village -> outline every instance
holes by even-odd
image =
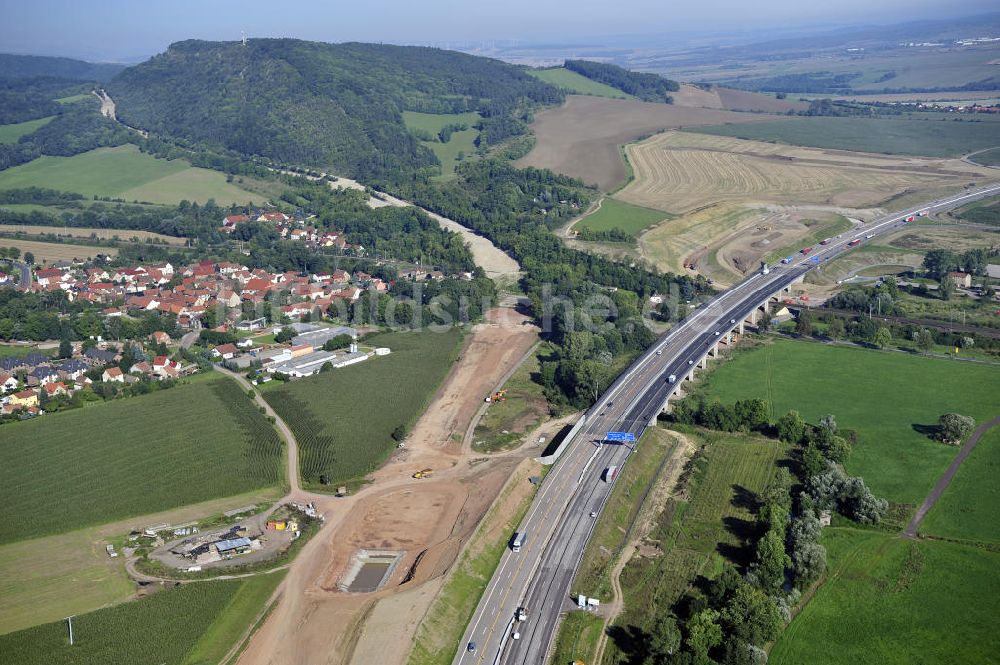
[[[359,330],[323,318],[339,314],[340,321],[365,291],[388,295],[398,281],[472,280],[472,273],[450,275],[417,267],[397,270],[392,281],[360,271],[273,272],[228,261],[204,260],[180,267],[167,262],[111,267],[96,261],[84,263],[58,262],[28,270],[30,279],[7,279],[9,287],[42,295],[55,294],[80,308],[73,340],[52,341],[37,346],[13,337],[11,343],[25,345],[29,352],[0,358],[0,419],[30,418],[51,411],[80,405],[80,399],[112,398],[129,388],[148,393],[150,383],[177,380],[215,363],[249,375],[255,383],[309,376],[325,369],[342,368],[391,351],[386,348],[358,348]],[[338,233],[319,230],[282,212],[263,212],[253,217],[246,214],[225,216],[221,228],[230,232],[242,224],[254,221],[273,224],[282,237],[362,255],[365,248],[346,244]]]

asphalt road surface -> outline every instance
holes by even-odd
[[[647,425],[653,424],[675,386],[667,380],[673,374],[680,383],[708,353],[760,305],[810,270],[849,248],[849,243],[858,238],[862,244],[905,223],[906,218],[921,211],[942,212],[1000,192],[1000,185],[990,185],[881,218],[814,247],[809,254],[798,253],[790,264],[774,266],[767,275],[755,273],[691,314],[680,325],[670,330],[628,368],[588,412],[586,422],[547,476],[518,531],[526,535],[519,553],[506,550],[474,613],[453,662],[457,665],[544,664],[555,636],[560,614],[575,605],[575,593],[587,594],[589,590],[569,588],[597,518],[613,486],[601,478],[610,465],[622,466],[631,452],[631,446],[604,443],[608,431],[629,431],[638,439]],[[526,621],[515,622],[516,608],[525,607],[528,614]]]

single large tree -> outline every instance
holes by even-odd
[[[780,632],[783,625],[782,617],[775,603],[759,589],[748,584],[744,584],[736,590],[731,601],[721,613],[722,621],[728,632],[751,644],[762,645],[775,639]]]
[[[971,417],[955,413],[947,413],[939,417],[937,436],[941,441],[951,444],[959,444],[975,427],[975,420]]]

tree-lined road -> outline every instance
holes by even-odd
[[[935,214],[1000,192],[1000,185],[992,185],[940,200],[899,213],[891,214],[815,248],[807,255],[799,254],[791,264],[773,267],[768,274],[756,273],[700,308],[665,335],[630,366],[588,412],[585,423],[547,477],[519,529],[527,535],[519,553],[506,550],[472,618],[454,661],[455,665],[543,664],[556,633],[559,615],[571,606],[570,592],[588,594],[588,589],[569,589],[596,520],[590,514],[600,513],[613,485],[600,479],[607,466],[624,464],[632,449],[626,446],[601,444],[608,431],[629,431],[638,438],[647,425],[653,423],[675,386],[667,380],[673,374],[680,383],[713,347],[763,303],[815,267],[848,249],[850,242],[858,238],[863,242],[906,223],[906,218],[923,211]],[[515,625],[514,614],[519,605],[528,608],[528,619]],[[520,639],[511,639],[516,629]]]

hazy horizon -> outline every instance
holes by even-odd
[[[976,0],[963,4],[958,15],[929,0],[884,0],[875,8],[866,0],[806,4],[789,0],[769,0],[754,4],[736,0],[712,0],[673,8],[655,0],[627,0],[612,4],[590,0],[539,3],[526,0],[510,0],[500,9],[445,0],[417,6],[402,0],[378,0],[355,6],[308,2],[276,4],[256,0],[201,3],[192,1],[136,3],[108,0],[97,6],[63,0],[41,0],[31,3],[0,0],[0,12],[7,26],[2,52],[72,57],[95,61],[133,62],[163,51],[170,43],[184,39],[237,40],[244,31],[249,37],[291,37],[328,42],[357,41],[439,45],[521,41],[534,44],[579,42],[597,46],[629,39],[652,39],[659,35],[672,39],[713,32],[738,36],[742,42],[764,40],[799,27],[812,33],[824,28],[903,23],[925,19],[960,18],[997,10],[993,1]]]

